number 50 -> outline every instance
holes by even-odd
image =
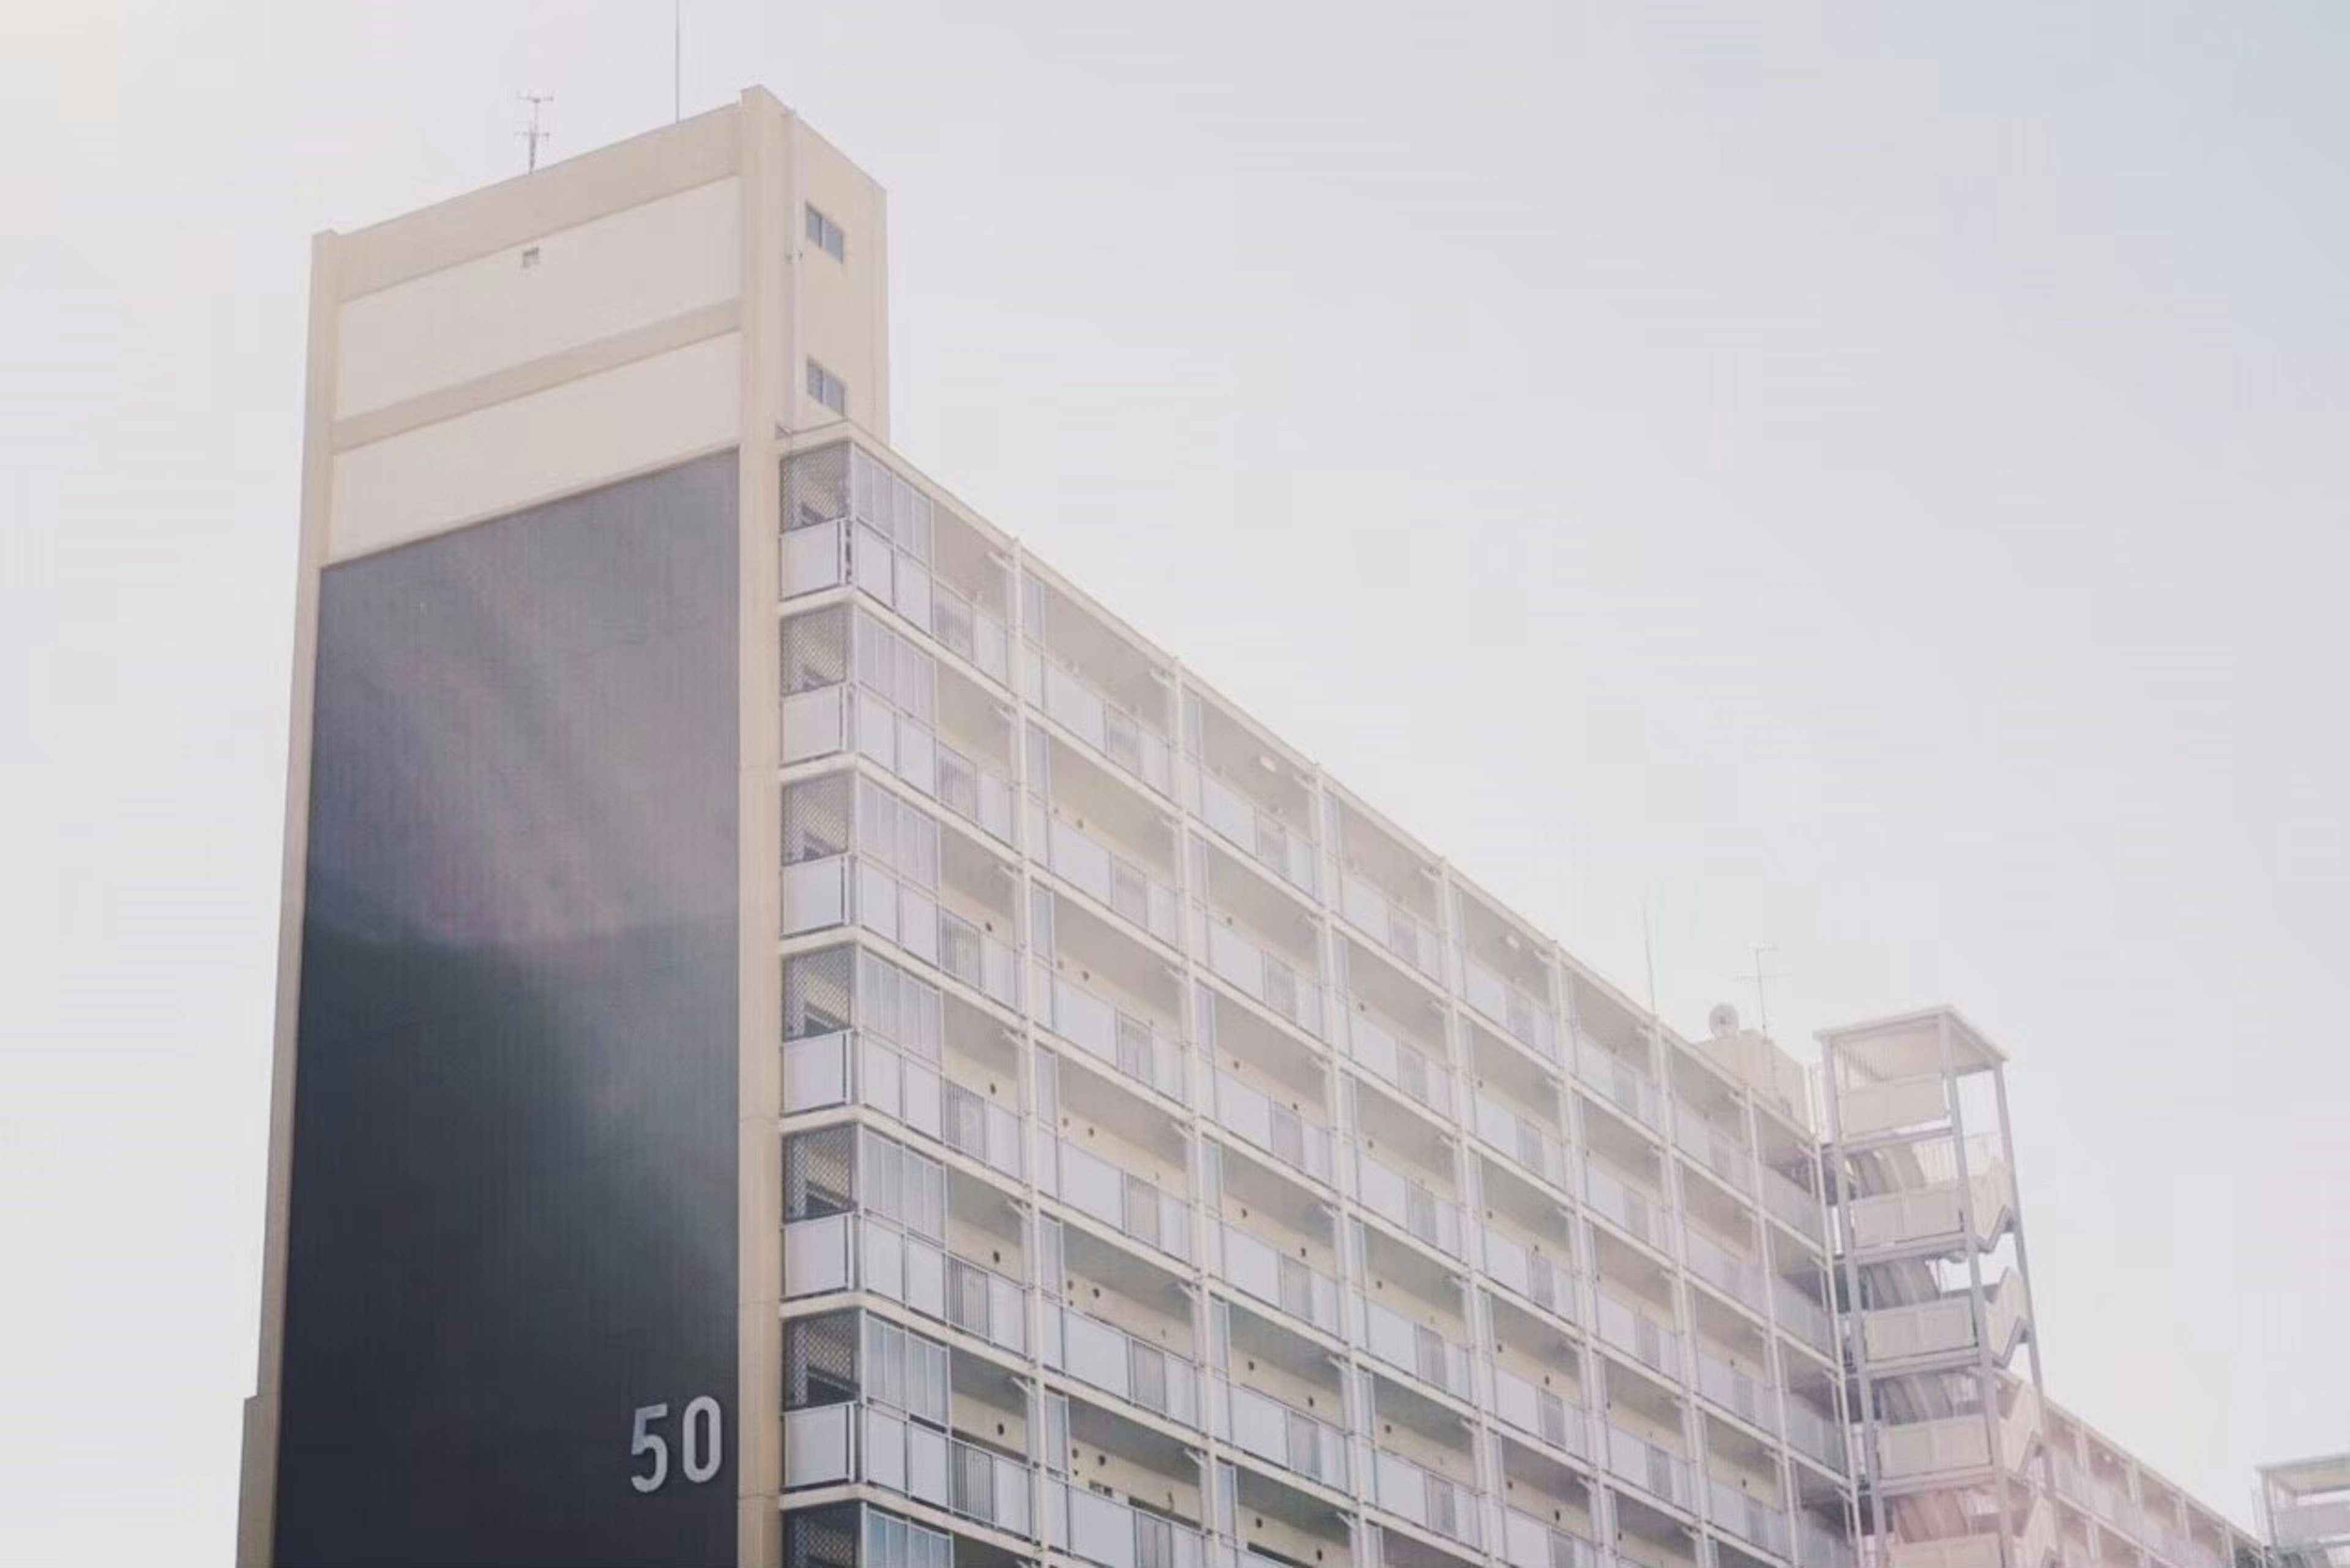
[[[714,1397],[703,1395],[686,1404],[681,1419],[681,1469],[686,1480],[698,1485],[712,1480],[723,1462],[723,1426],[721,1409]],[[651,1429],[652,1424],[668,1418],[669,1405],[662,1403],[637,1407],[633,1414],[630,1456],[650,1455],[651,1470],[630,1475],[631,1486],[639,1493],[653,1493],[666,1483],[669,1466],[668,1439]]]

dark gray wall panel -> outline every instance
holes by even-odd
[[[286,1565],[702,1564],[733,1562],[736,1336],[737,464],[729,453],[328,569],[321,598],[293,1155],[276,1557]],[[694,1485],[679,1465],[681,1413],[701,1394],[723,1406],[725,1459],[717,1476]],[[630,1487],[632,1410],[668,1403],[669,1480],[650,1496]]]

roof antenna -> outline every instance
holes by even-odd
[[[672,43],[673,85],[673,123],[681,122],[681,18],[682,0],[673,0],[672,14],[673,29]]]
[[[535,173],[541,144],[551,137],[551,131],[542,129],[541,111],[544,106],[554,101],[553,95],[530,93],[516,94],[518,100],[529,105],[529,125],[515,134],[525,140],[527,147],[527,171]]]
[[[1792,978],[1786,971],[1765,971],[1764,956],[1778,951],[1776,944],[1754,944],[1752,949],[1755,967],[1752,973],[1732,978],[1753,986],[1756,992],[1758,1013],[1758,1032],[1767,1035],[1769,1032],[1767,1006],[1767,981]]]

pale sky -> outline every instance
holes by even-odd
[[[1802,1056],[1820,1026],[1947,1000],[2005,1046],[2049,1392],[2241,1521],[2257,1461],[2350,1443],[2350,1054],[2330,1026],[2350,941],[2350,625],[2339,605],[2350,560],[2350,10],[2327,5],[1611,5],[687,0],[687,110],[767,84],[889,189],[896,442],[910,457],[1628,991],[1642,992],[1645,906],[1666,1017],[1694,1032],[1759,942],[1776,942],[1773,1032]],[[0,1563],[228,1562],[242,1399],[253,1386],[295,543],[307,242],[518,171],[517,90],[550,91],[556,158],[648,129],[671,114],[667,3],[0,4],[0,809],[14,830],[0,883]]]

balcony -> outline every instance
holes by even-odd
[[[1838,1136],[1848,1143],[1898,1129],[1944,1122],[1950,1115],[1948,1088],[1940,1075],[1934,1075],[1845,1085],[1836,1096]]]
[[[1365,1153],[1357,1152],[1355,1163],[1355,1195],[1366,1209],[1416,1239],[1455,1258],[1463,1257],[1461,1213],[1457,1205],[1433,1192],[1424,1182]]]
[[[1038,1022],[1048,1031],[1124,1076],[1180,1102],[1186,1099],[1183,1053],[1176,1041],[1157,1032],[1149,1022],[1121,1008],[1109,1000],[1040,964],[1034,966],[1032,983],[1038,1000]]]
[[[2038,1401],[2026,1386],[2017,1386],[1997,1425],[1998,1445],[1995,1450],[1981,1413],[1878,1427],[1877,1434],[1878,1472],[1888,1481],[1904,1481],[1947,1474],[1960,1474],[1993,1468],[2020,1469],[2039,1428]]]
[[[1026,654],[1027,693],[1031,701],[1068,732],[1116,767],[1136,778],[1164,797],[1172,794],[1171,751],[1166,737],[1132,712],[1111,703],[1081,675],[1057,659],[1031,646]]]
[[[1237,1291],[1335,1335],[1341,1332],[1340,1293],[1336,1282],[1295,1256],[1223,1222],[1210,1230],[1210,1247],[1219,1254],[1211,1260],[1217,1275]]]
[[[1060,1303],[1047,1302],[1044,1312],[1040,1359],[1044,1365],[1189,1428],[1201,1426],[1198,1366],[1136,1337],[1114,1324]]]
[[[1465,1399],[1474,1397],[1471,1354],[1466,1346],[1453,1342],[1428,1324],[1416,1323],[1364,1295],[1357,1295],[1364,1311],[1364,1347],[1370,1355],[1456,1397]]]
[[[907,1306],[910,1310],[972,1334],[1014,1355],[1025,1354],[1027,1287],[877,1216],[846,1213],[790,1221],[783,1229],[784,1293],[786,1300],[860,1289]]]
[[[1488,1092],[1479,1091],[1472,1096],[1472,1126],[1480,1139],[1513,1157],[1517,1163],[1555,1186],[1568,1187],[1568,1168],[1565,1148],[1552,1130]]]
[[[1731,1137],[1683,1107],[1678,1107],[1674,1117],[1673,1138],[1677,1147],[1708,1171],[1735,1189],[1751,1195],[1754,1190],[1750,1151]]]
[[[1627,1062],[1588,1040],[1578,1040],[1575,1061],[1575,1075],[1608,1103],[1652,1130],[1662,1132],[1663,1112],[1661,1094],[1654,1083]]]
[[[1668,1211],[1662,1200],[1626,1183],[1596,1158],[1586,1157],[1585,1198],[1592,1210],[1628,1234],[1661,1252],[1669,1253],[1670,1248],[1666,1224]]]
[[[1603,1290],[1596,1296],[1597,1331],[1601,1341],[1678,1383],[1682,1378],[1679,1336],[1676,1330],[1623,1300]]]
[[[781,593],[787,599],[849,583],[945,647],[1000,685],[1009,685],[1009,636],[1003,620],[967,594],[938,577],[916,548],[894,542],[884,530],[864,520],[843,517],[789,529],[781,537]]]
[[[1929,1158],[1929,1147],[1900,1151],[1911,1157],[1904,1174],[1923,1182],[1856,1199],[1846,1206],[1851,1245],[1859,1253],[1927,1246],[1953,1246],[1962,1241],[1970,1199],[1977,1242],[1988,1247],[1997,1237],[2012,1203],[2012,1189],[2004,1160],[1992,1152],[1996,1146],[1991,1139],[1970,1139],[1970,1173],[1963,1185],[1958,1180],[1949,1145],[1930,1146],[1942,1153]]]
[[[1763,1272],[1757,1263],[1743,1259],[1695,1227],[1684,1225],[1685,1255],[1690,1273],[1760,1315],[1767,1311]]]
[[[1445,985],[1442,941],[1435,928],[1388,898],[1367,878],[1349,871],[1340,877],[1340,909],[1345,918],[1379,947],[1439,986]]]
[[[1410,1098],[1449,1118],[1451,1113],[1451,1070],[1359,1009],[1348,1009],[1340,1040],[1348,1055],[1381,1080]]]
[[[1776,1390],[1756,1380],[1700,1344],[1696,1348],[1699,1393],[1706,1399],[1762,1430],[1775,1434],[1779,1431]]]
[[[1605,1559],[1598,1548],[1589,1542],[1517,1510],[1504,1508],[1499,1555],[1512,1568],[1600,1568]]]
[[[1211,917],[1204,909],[1195,909],[1196,953],[1211,971],[1246,995],[1318,1038],[1323,1029],[1322,1002],[1318,977],[1297,968],[1234,927]]]
[[[1029,1466],[879,1407],[842,1404],[788,1411],[784,1415],[784,1490],[861,1481],[894,1491],[1014,1536],[1032,1536]]]
[[[1108,1568],[1206,1568],[1210,1557],[1205,1538],[1192,1526],[1163,1515],[1144,1511],[1056,1479],[1046,1479],[1045,1542],[1074,1557]]]
[[[1040,1140],[1039,1189],[1123,1234],[1182,1262],[1191,1256],[1191,1208],[1189,1203],[1066,1139],[1047,1137]]]
[[[1473,958],[1464,957],[1463,987],[1465,997],[1471,1008],[1541,1056],[1553,1061],[1558,1060],[1557,1032],[1555,1020],[1546,1003],[1509,982],[1498,971]]]
[[[1326,1183],[1333,1179],[1332,1139],[1327,1130],[1232,1075],[1219,1070],[1211,1073],[1211,1113],[1218,1125],[1285,1165]]]
[[[853,1031],[837,1031],[786,1042],[783,1048],[783,1114],[789,1115],[852,1102],[866,1105],[914,1130],[962,1151],[1015,1180],[1023,1175],[1021,1119],[997,1102],[948,1079],[936,1064],[908,1056],[879,1039]]]
[[[1798,1233],[1820,1247],[1825,1245],[1825,1226],[1823,1208],[1812,1193],[1775,1168],[1766,1165],[1762,1169],[1761,1196],[1765,1209]]]
[[[1684,1509],[1694,1509],[1691,1470],[1686,1460],[1621,1428],[1611,1425],[1606,1428],[1607,1446],[1606,1467],[1611,1474],[1639,1488],[1657,1498]]]
[[[1550,1256],[1534,1251],[1492,1226],[1481,1227],[1483,1271],[1492,1280],[1553,1314],[1568,1321],[1578,1321],[1575,1274]]]
[[[932,726],[851,685],[837,682],[792,693],[782,700],[782,761],[785,765],[848,751],[859,753],[1002,843],[1013,842],[1013,787],[1004,774],[942,738]]]
[[[1377,1505],[1433,1532],[1476,1549],[1482,1545],[1481,1511],[1475,1492],[1388,1449],[1375,1446],[1372,1450],[1373,1482],[1370,1497]]]
[[[1870,1310],[1861,1314],[1861,1330],[1867,1356],[1874,1366],[1972,1352],[1978,1343],[1972,1298],[1961,1291],[1928,1302]],[[2011,1267],[1986,1292],[1985,1305],[1990,1332],[1988,1342],[1995,1358],[2003,1360],[2022,1321],[2025,1303],[2022,1279]]]
[[[1215,1435],[1231,1445],[1296,1475],[1344,1490],[1349,1490],[1349,1438],[1344,1430],[1283,1402],[1220,1377],[1213,1380],[1211,1391]]]
[[[1175,889],[1108,844],[1052,813],[1041,801],[1029,801],[1029,852],[1050,869],[1100,903],[1165,942],[1175,943],[1180,940],[1180,902]]]
[[[2350,1536],[2350,1498],[2297,1502],[2276,1508],[2272,1514],[2273,1531],[2279,1546],[2296,1547]]]
[[[1260,805],[1206,768],[1192,769],[1198,791],[1200,815],[1206,824],[1258,864],[1310,896],[1315,891],[1317,852],[1312,838]]]
[[[1495,1368],[1495,1414],[1501,1421],[1550,1447],[1587,1460],[1589,1456],[1588,1414],[1585,1407],[1504,1370]]]
[[[1843,1427],[1830,1415],[1791,1395],[1785,1405],[1787,1436],[1794,1448],[1838,1474],[1848,1475],[1850,1471]]]
[[[1783,1277],[1773,1277],[1773,1297],[1777,1324],[1814,1349],[1833,1358],[1837,1351],[1835,1325],[1827,1310],[1793,1282]]]
[[[1785,1513],[1757,1498],[1718,1480],[1708,1482],[1707,1518],[1718,1528],[1748,1543],[1779,1557],[1790,1554],[1791,1532]]]
[[[1010,1008],[1018,1006],[1017,969],[1010,949],[970,921],[941,906],[936,895],[857,855],[837,855],[797,862],[783,868],[783,933],[785,937],[847,924],[858,925]]]
[[[1797,1528],[1796,1540],[1802,1568],[1857,1568],[1857,1558],[1852,1543],[1842,1536],[1820,1525],[1806,1513]]]

